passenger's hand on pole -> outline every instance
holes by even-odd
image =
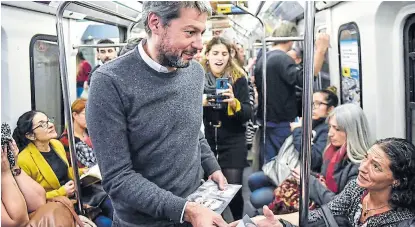
[[[216,171],[210,175],[208,179],[210,179],[217,183],[219,187],[220,190],[225,190],[227,183],[228,185],[227,180],[223,174],[221,170],[218,170]]]
[[[227,96],[227,99],[223,100],[223,102],[227,102],[234,111],[236,110],[236,102],[235,97],[233,91],[233,87],[228,82],[228,86],[229,88],[223,93],[221,95]]]
[[[315,44],[316,48],[316,50],[324,52],[326,52],[330,44],[330,36],[328,34],[322,33],[318,33],[317,36]]]
[[[291,172],[293,177],[296,179],[297,183],[300,183],[300,167],[296,167],[298,168],[292,170]]]
[[[75,185],[73,181],[71,180],[67,182],[64,186],[67,196],[72,196],[74,194],[75,190]]]
[[[207,208],[200,205],[194,202],[188,202],[185,208],[184,220],[192,224],[193,227],[227,227],[229,226],[223,219],[220,215]]]

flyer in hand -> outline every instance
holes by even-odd
[[[188,202],[189,201],[198,203],[210,209],[219,214],[223,214],[222,213],[242,186],[243,185],[227,184],[225,191],[221,191],[216,183],[212,180],[208,180],[202,185],[193,193],[187,197]]]

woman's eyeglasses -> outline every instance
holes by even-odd
[[[328,105],[328,103],[321,102],[315,101],[317,102],[313,102],[312,105],[313,108],[318,108],[323,104],[324,105]]]
[[[47,129],[49,127],[49,123],[53,123],[52,124],[54,123],[54,118],[47,118],[49,119],[45,122],[46,121],[41,121],[38,126],[32,129],[33,130],[38,129],[36,128],[40,128]]]

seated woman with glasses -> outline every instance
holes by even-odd
[[[328,126],[326,122],[326,119],[329,114],[338,104],[338,98],[336,94],[336,87],[329,87],[327,89],[315,92],[313,95],[312,126],[313,134],[311,156],[311,170],[315,172],[320,172],[323,160],[323,153],[327,145],[328,133]],[[248,183],[251,190],[253,192],[251,196],[251,203],[255,208],[259,208],[272,202],[274,198],[274,190],[276,187],[268,177],[262,172],[256,172],[249,177]],[[301,148],[302,128],[301,121],[291,123],[291,129],[293,137],[293,145],[297,151],[301,152]]]
[[[56,140],[57,134],[53,122],[53,118],[48,118],[45,113],[33,110],[27,112],[20,116],[17,122],[17,126],[13,133],[13,137],[20,151],[17,162],[19,167],[28,175],[45,189],[47,199],[62,196],[72,197],[75,193],[75,188],[73,172],[67,160],[64,147],[60,141]],[[104,224],[98,226],[111,226],[112,222],[110,218],[106,218]],[[80,174],[84,173],[85,169],[80,169]]]

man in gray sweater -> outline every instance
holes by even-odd
[[[220,169],[200,128],[202,121],[202,97],[204,78],[204,73],[200,64],[191,60],[197,51],[202,49],[202,36],[207,18],[212,13],[208,2],[167,2],[143,1],[143,15],[145,28],[150,39],[144,40],[132,51],[100,67],[92,78],[89,99],[87,106],[87,119],[89,131],[103,178],[102,185],[112,200],[114,208],[113,226],[155,226],[159,227],[168,226],[228,226],[221,216],[206,208],[193,202],[187,202],[184,198],[196,190],[202,177],[201,168],[223,189],[227,182]]]

